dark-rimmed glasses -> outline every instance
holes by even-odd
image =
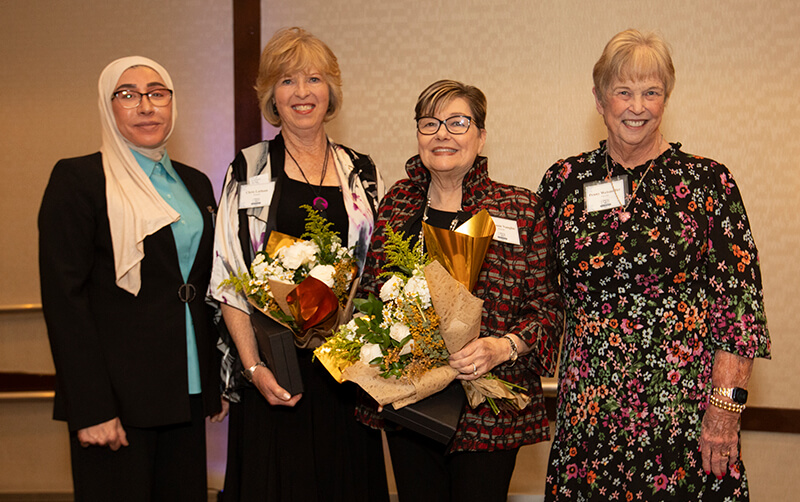
[[[417,129],[420,134],[427,135],[435,135],[438,131],[443,123],[447,131],[454,135],[461,135],[467,132],[471,123],[472,117],[463,115],[457,115],[444,120],[440,120],[434,117],[423,117],[416,120],[417,124]]]
[[[158,88],[145,93],[141,93],[137,91],[129,90],[120,90],[113,93],[112,100],[117,99],[122,107],[128,109],[136,108],[140,105],[143,96],[147,96],[152,105],[158,107],[168,106],[172,99],[173,91],[165,88]]]

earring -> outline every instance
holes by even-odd
[[[272,103],[272,107],[273,113],[277,116],[279,115],[277,107],[275,102],[273,99]]]

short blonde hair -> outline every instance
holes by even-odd
[[[625,81],[638,80],[654,77],[659,78],[664,86],[665,102],[670,96],[675,84],[675,71],[672,60],[669,46],[660,36],[654,33],[644,34],[634,29],[630,29],[617,34],[607,43],[601,56],[594,66],[593,77],[596,94],[601,103],[604,103],[613,81]]]
[[[446,105],[456,98],[463,98],[469,105],[474,125],[481,129],[485,129],[485,124],[487,105],[487,101],[483,92],[476,87],[452,80],[439,80],[429,85],[419,96],[415,108],[415,119],[417,120],[423,117],[432,117],[437,110]]]
[[[265,119],[274,126],[281,126],[281,119],[274,105],[274,88],[279,79],[286,75],[313,69],[320,72],[329,88],[329,105],[325,117],[325,121],[332,119],[340,109],[343,97],[341,75],[337,58],[327,45],[309,32],[298,27],[279,29],[266,45],[261,55],[256,85],[259,107]]]

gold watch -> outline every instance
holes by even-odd
[[[512,365],[517,361],[518,357],[518,350],[517,346],[515,342],[510,335],[504,335],[503,338],[507,339],[509,343],[510,347],[509,361],[510,361]]]

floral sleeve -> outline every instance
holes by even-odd
[[[770,344],[763,301],[763,293],[758,253],[739,190],[726,166],[712,162],[713,182],[704,202],[709,220],[708,256],[707,269],[711,334],[719,349],[750,358],[759,357],[770,357]]]

